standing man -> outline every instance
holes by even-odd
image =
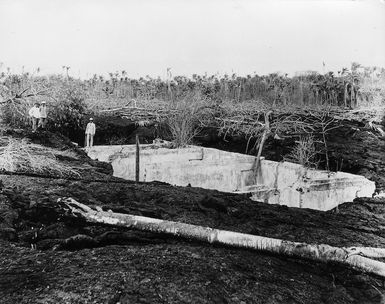
[[[29,111],[29,116],[31,117],[32,121],[32,132],[36,132],[38,124],[38,121],[40,117],[39,103],[35,102],[34,107],[32,107]]]
[[[43,100],[39,109],[40,112],[39,125],[40,126],[43,128],[45,128],[47,119],[47,111],[46,102],[44,101]]]
[[[93,145],[93,138],[95,134],[96,130],[96,127],[93,121],[93,118],[90,118],[86,128],[85,135],[86,133],[86,148],[91,148]]]

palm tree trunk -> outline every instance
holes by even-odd
[[[59,199],[59,203],[66,209],[68,215],[85,220],[90,223],[102,224],[128,228],[138,230],[171,235],[184,238],[206,242],[213,244],[223,244],[231,246],[251,249],[307,259],[323,262],[330,261],[337,262],[351,266],[351,267],[385,277],[385,263],[370,259],[363,256],[361,251],[357,251],[357,248],[340,248],[322,244],[320,245],[315,245],[253,235],[188,224],[146,217],[119,213],[100,211],[102,210],[95,210],[70,198],[65,199]],[[375,250],[372,249],[367,252],[377,254],[382,254],[381,249]]]
[[[301,99],[300,97],[301,103],[302,106],[304,103],[304,98],[303,85],[301,80],[300,83],[300,93]]]
[[[347,108],[347,97],[348,93],[347,88],[348,84],[347,82],[344,86],[344,107]]]

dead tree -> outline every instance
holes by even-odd
[[[327,138],[328,133],[332,130],[340,127],[340,123],[338,121],[334,116],[336,116],[331,111],[330,107],[324,109],[320,112],[310,112],[310,114],[314,120],[313,124],[314,128],[313,134],[317,133],[322,137],[320,142],[323,146],[325,155],[326,163],[326,170],[330,172],[329,156],[329,152]]]
[[[257,184],[257,177],[260,164],[260,158],[262,153],[263,147],[268,136],[271,132],[270,128],[270,124],[269,117],[272,112],[273,111],[269,111],[265,113],[265,123],[263,132],[259,146],[258,151],[255,162],[254,171],[255,184],[256,182]]]
[[[340,113],[333,111],[331,107],[321,108],[317,109],[311,108],[300,108],[286,107],[286,108],[270,110],[261,106],[258,110],[257,108],[245,109],[241,108],[229,109],[225,109],[220,116],[215,118],[219,129],[220,133],[224,134],[224,140],[228,134],[233,135],[244,135],[247,139],[246,154],[248,150],[250,141],[256,139],[253,149],[258,147],[257,158],[257,162],[254,168],[255,176],[257,176],[257,172],[259,168],[259,162],[263,149],[265,143],[269,136],[277,134],[281,138],[291,137],[299,139],[305,137],[314,137],[315,141],[323,146],[326,161],[325,168],[330,171],[329,154],[327,136],[331,130],[340,127],[340,121],[337,117]],[[264,116],[266,122],[260,123],[261,116]]]

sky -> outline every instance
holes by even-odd
[[[91,77],[94,73],[106,75],[110,72],[125,70],[129,77],[159,76],[166,77],[166,69],[171,68],[172,75],[213,74],[265,74],[276,72],[293,74],[299,71],[315,70],[321,72],[349,67],[352,62],[358,62],[364,65],[385,67],[385,0],[379,0],[168,0],[0,0],[0,72],[8,67],[15,73],[26,71],[32,72],[39,67],[42,74],[63,73],[62,66],[70,66],[69,74],[74,77]]]

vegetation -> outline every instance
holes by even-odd
[[[11,74],[9,70],[0,74],[1,89],[0,94],[5,102],[14,101],[19,101],[28,97],[49,96],[54,98],[60,90],[71,87],[81,91],[87,104],[96,107],[95,102],[111,107],[115,104],[125,105],[133,99],[140,101],[161,100],[167,101],[180,99],[189,94],[198,92],[202,97],[218,102],[231,101],[237,103],[252,100],[259,100],[272,106],[289,105],[302,106],[327,105],[356,108],[358,106],[382,105],[385,97],[385,68],[364,67],[354,62],[350,68],[343,68],[335,74],[331,72],[324,74],[311,71],[301,72],[290,78],[287,74],[274,73],[260,76],[256,74],[243,77],[234,74],[221,76],[217,75],[205,76],[194,75],[190,78],[183,76],[177,76],[166,79],[146,77],[137,79],[128,78],[126,71],[109,73],[109,77],[95,75],[90,79],[83,80],[75,79],[69,76],[69,67],[63,66],[64,75],[39,76],[38,69],[34,74],[24,73],[20,75]]]
[[[206,75],[202,76],[194,75],[190,78],[182,76],[173,77],[169,71],[167,79],[146,77],[137,79],[130,79],[126,71],[111,73],[107,77],[95,75],[87,80],[76,79],[70,76],[70,67],[63,65],[63,75],[40,76],[38,68],[33,74],[25,73],[18,75],[13,74],[8,70],[0,74],[0,102],[3,121],[16,127],[24,127],[30,123],[27,112],[34,102],[46,101],[49,111],[48,128],[58,130],[67,135],[84,128],[86,113],[91,115],[117,113],[115,109],[129,109],[121,116],[131,118],[139,123],[148,124],[150,120],[157,120],[166,123],[176,146],[188,145],[203,126],[216,127],[225,137],[229,134],[240,134],[248,140],[246,152],[261,153],[264,141],[270,136],[284,136],[291,133],[299,140],[313,135],[318,151],[322,145],[322,153],[326,154],[325,168],[329,168],[327,133],[335,127],[334,114],[341,110],[368,107],[385,106],[385,68],[363,67],[354,62],[350,68],[343,68],[335,74],[331,71],[325,74],[309,71],[290,77],[286,74],[275,73],[260,76],[256,74],[243,77],[235,75]],[[265,114],[272,110],[268,130],[264,121]]]
[[[0,137],[0,169],[9,172],[37,173],[42,174],[46,174],[60,176],[79,176],[79,173],[76,169],[62,163],[57,160],[56,156],[61,155],[59,156],[73,157],[73,153],[66,151],[59,151],[35,144],[31,143],[25,139],[18,139],[7,137]]]
[[[243,77],[235,75],[237,74],[220,76],[216,75],[206,76],[193,75],[191,79],[180,75],[166,80],[158,78],[145,77],[138,80],[128,78],[126,71],[110,73],[108,79],[95,75],[90,79],[85,81],[85,86],[90,93],[90,97],[100,99],[107,98],[127,98],[143,100],[157,99],[162,100],[174,100],[191,92],[199,92],[205,97],[218,102],[230,100],[238,103],[249,100],[261,100],[271,105],[320,105],[324,104],[336,106],[353,107],[369,105],[373,102],[378,102],[385,97],[385,90],[382,85],[385,81],[385,68],[363,67],[354,62],[349,69],[344,68],[335,75],[332,71],[323,75],[316,72],[310,71],[299,73],[295,77],[290,77],[286,74],[274,73],[267,75],[260,76],[256,74]]]
[[[169,113],[166,119],[166,124],[173,139],[173,143],[175,147],[183,147],[191,143],[193,139],[201,130],[201,126],[205,124],[205,121],[212,121],[212,114],[209,106],[210,102],[201,97],[200,94],[189,94],[178,101],[170,103],[170,108]]]
[[[317,153],[313,136],[309,136],[301,137],[296,143],[293,149],[289,154],[284,157],[284,160],[287,161],[300,164],[307,168],[317,168],[318,164]]]
[[[82,81],[74,79],[64,79],[63,77],[54,75],[48,77],[33,75],[26,73],[19,75],[10,74],[6,76],[3,72],[0,79],[0,101],[2,118],[4,122],[16,127],[24,127],[30,124],[30,120],[28,112],[35,102],[39,102],[46,101],[49,113],[47,128],[55,130],[59,130],[68,135],[69,131],[76,129],[81,127],[82,119],[87,107],[85,103],[87,93],[82,85]]]

